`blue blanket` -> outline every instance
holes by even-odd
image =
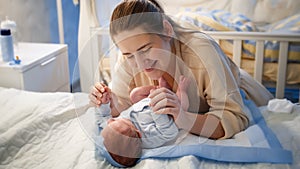
[[[250,126],[245,130],[237,134],[232,139],[218,140],[212,140],[188,134],[182,134],[182,137],[179,137],[176,144],[161,147],[153,149],[144,149],[140,160],[151,158],[155,158],[166,159],[180,157],[188,155],[193,155],[201,158],[224,162],[235,162],[252,163],[256,162],[271,163],[293,163],[292,154],[290,151],[283,149],[275,134],[272,131],[267,125],[260,111],[252,101],[246,100],[242,92],[244,103],[247,107],[249,111],[247,112],[250,120]],[[102,139],[99,135],[96,139],[96,155],[104,157],[113,165],[119,167],[124,167],[116,163],[106,151],[102,143]]]

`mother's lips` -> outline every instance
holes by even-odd
[[[151,65],[150,67],[149,65],[149,68],[143,70],[146,72],[150,72],[154,70],[156,68],[152,68],[155,67],[155,66],[157,62],[158,61],[154,61]]]
[[[153,68],[147,68],[149,69],[144,69],[145,72],[150,72],[154,70]]]

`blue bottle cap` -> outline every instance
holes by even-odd
[[[11,33],[10,29],[1,29],[1,35],[6,36],[12,35],[11,34]]]

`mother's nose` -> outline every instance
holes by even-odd
[[[151,60],[148,58],[143,57],[139,56],[137,56],[135,60],[137,65],[139,69],[146,69],[151,67]]]

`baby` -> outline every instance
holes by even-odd
[[[149,106],[150,98],[147,98],[151,90],[155,90],[158,86],[141,86],[133,89],[130,94],[130,99],[134,104],[128,109],[122,112],[118,118],[111,118],[109,105],[110,95],[109,93],[104,93],[101,100],[103,104],[99,107],[98,116],[98,124],[100,128],[103,128],[101,134],[104,140],[103,143],[113,160],[123,166],[129,167],[135,165],[141,155],[142,149],[145,148],[155,148],[169,143],[175,140],[179,131],[173,120],[173,118],[165,114],[155,114]],[[182,76],[180,80],[176,94],[181,101],[182,108],[186,110],[189,104],[186,90],[189,84],[189,80]],[[160,86],[164,86],[162,83]]]

